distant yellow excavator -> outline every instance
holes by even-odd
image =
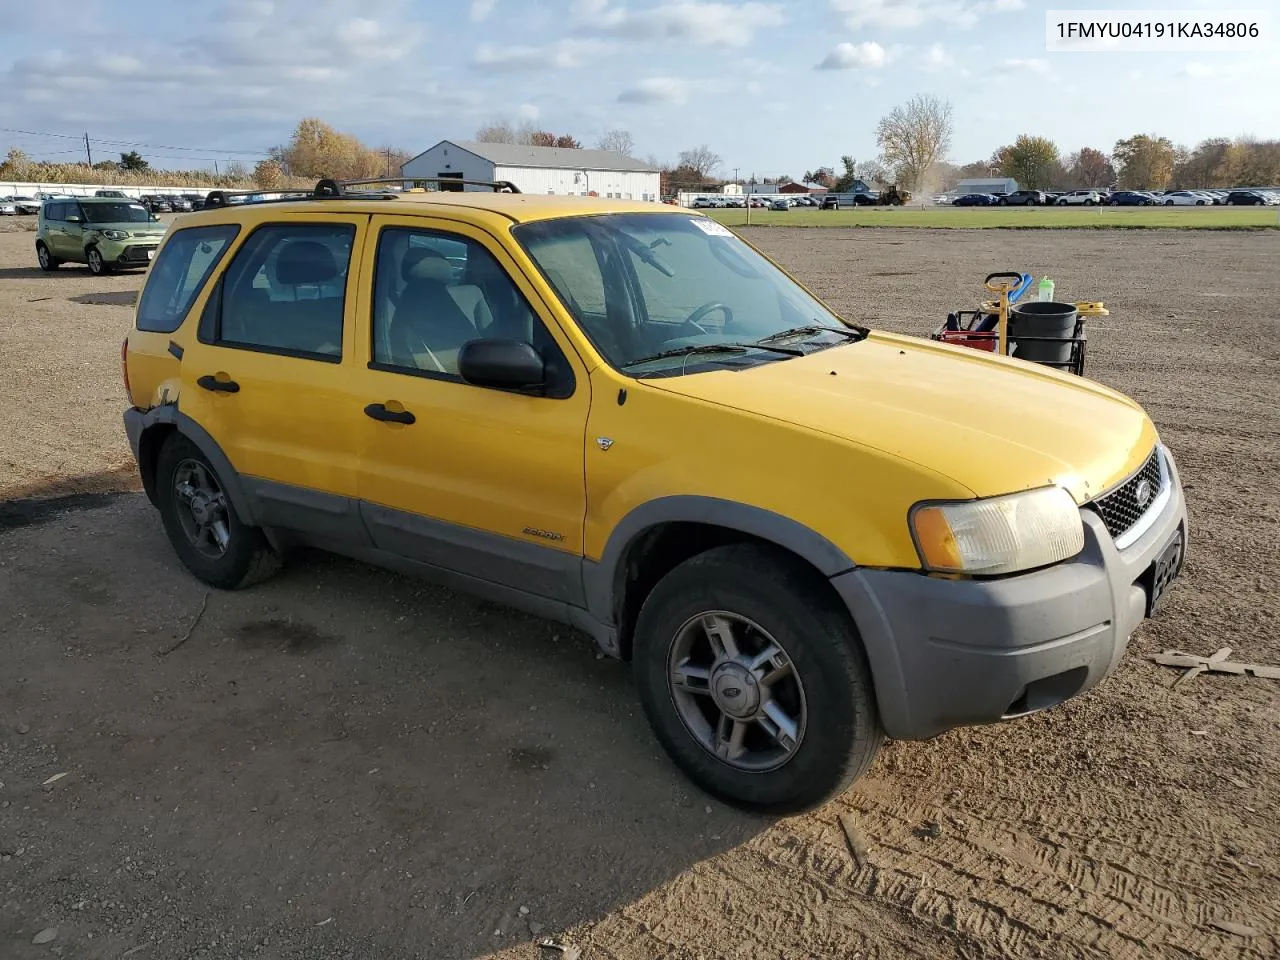
[[[899,191],[896,185],[892,185],[878,195],[878,205],[886,205],[901,206],[911,201],[911,194],[906,191]]]

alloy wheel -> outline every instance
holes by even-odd
[[[807,720],[807,707],[803,685],[793,663],[783,646],[755,622],[728,611],[710,611],[688,619],[675,633],[668,652],[668,685],[671,698],[686,728],[703,748],[730,767],[749,772],[766,772],[782,766],[794,756],[803,741]]]
[[[177,519],[191,544],[203,555],[211,559],[218,559],[226,553],[231,541],[228,502],[216,478],[206,465],[194,459],[183,459],[173,473],[173,486]]]

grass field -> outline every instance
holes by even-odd
[[[755,226],[910,227],[973,229],[992,228],[1015,229],[1131,229],[1176,228],[1221,230],[1280,229],[1280,207],[1147,207],[1082,207],[954,208],[944,207],[864,208],[821,211],[814,209],[782,211],[750,210],[750,224]],[[743,208],[706,211],[729,227],[746,225],[748,211]]]

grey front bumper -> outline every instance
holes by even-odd
[[[892,738],[925,739],[957,726],[995,722],[1049,707],[1091,688],[1114,670],[1127,646],[1129,636],[1146,615],[1146,592],[1141,580],[1179,529],[1186,537],[1186,505],[1176,467],[1166,451],[1170,493],[1139,537],[1119,550],[1096,512],[1082,508],[1086,546],[1076,558],[1030,574],[990,580],[948,580],[915,573],[854,569],[831,580],[852,613],[867,651],[884,728]]]

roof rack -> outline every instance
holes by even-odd
[[[345,187],[379,184],[428,183],[455,185],[485,186],[491,188],[494,192],[521,193],[519,189],[514,183],[504,180],[495,181],[449,177],[413,177],[403,176],[342,180],[322,179],[316,184],[315,196],[338,196],[345,195]]]
[[[313,190],[244,190],[238,191],[218,190],[210,191],[205,198],[205,209],[215,209],[230,206],[236,198],[260,197],[269,193],[275,195],[270,199],[250,201],[256,203],[289,202],[311,199],[332,199],[342,197],[370,199],[394,199],[399,193],[395,191],[347,191],[347,187],[381,184],[430,183],[464,186],[483,186],[491,188],[494,192],[517,193],[522,192],[511,182],[467,179],[448,177],[401,177],[390,177],[338,180],[325,178],[318,181]]]

